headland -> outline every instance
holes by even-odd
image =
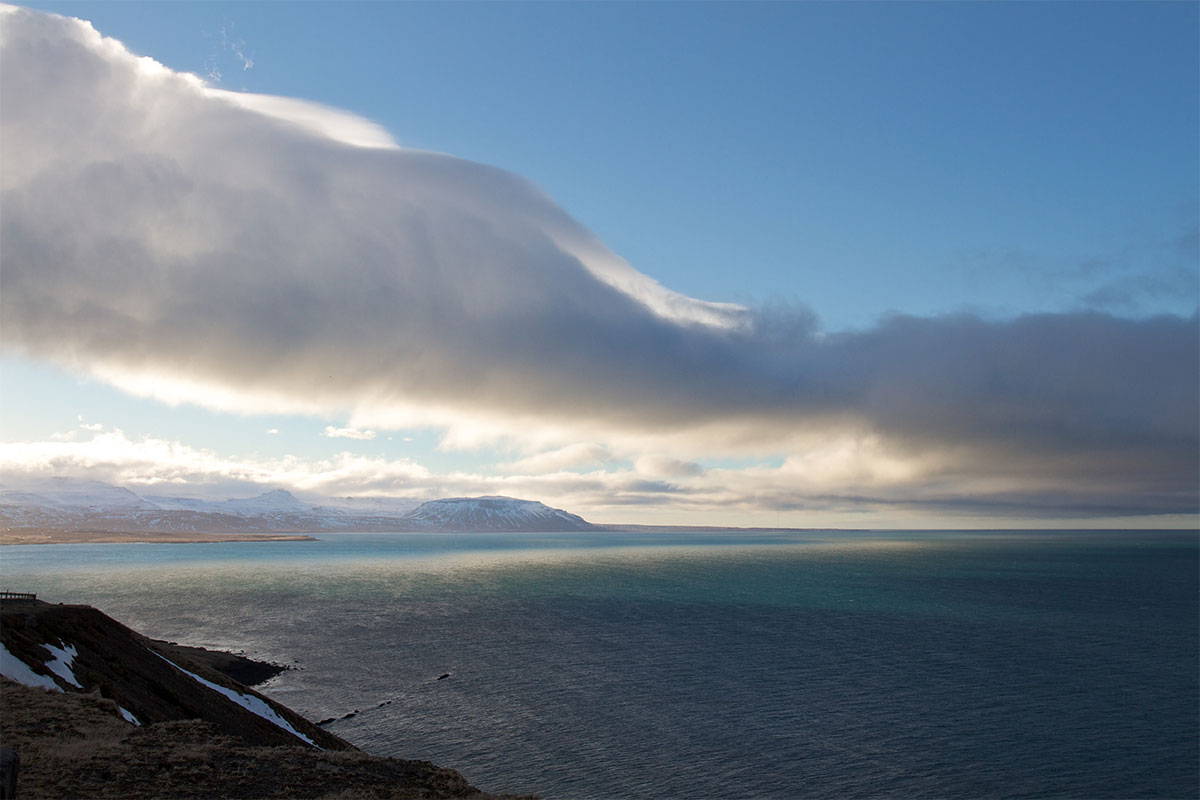
[[[149,639],[89,606],[50,604],[34,599],[0,599],[0,633],[4,677],[0,679],[0,739],[18,755],[17,797],[26,798],[326,798],[333,800],[360,798],[487,798],[512,796],[488,794],[472,786],[462,774],[430,763],[370,755],[247,685],[260,682],[285,668],[237,655]]]

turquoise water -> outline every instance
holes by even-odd
[[[667,534],[322,534],[322,541],[183,545],[11,546],[0,551],[3,588],[35,591],[49,601],[88,602],[154,637],[237,650],[297,666],[268,684],[267,692],[315,720],[359,712],[329,728],[371,752],[430,760],[459,769],[478,785],[494,791],[535,791],[552,798],[939,796],[1196,797],[1200,730],[1200,545],[1191,533],[694,533]]]

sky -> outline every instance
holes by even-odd
[[[97,479],[156,494],[228,498],[283,487],[302,497],[507,495],[539,500],[601,522],[828,527],[1197,526],[1200,69],[1198,3],[53,3],[7,8],[0,18],[0,478],[7,484],[52,475]]]

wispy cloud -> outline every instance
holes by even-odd
[[[508,472],[542,474],[586,467],[596,467],[613,458],[612,452],[603,445],[584,443],[576,443],[563,447],[531,455],[515,461],[497,464],[497,468]]]
[[[376,432],[370,429],[362,430],[354,428],[338,428],[331,426],[326,426],[323,432],[324,436],[330,438],[342,438],[358,440],[373,440],[376,436]]]
[[[1200,230],[1193,223],[1175,237],[1165,240],[1132,240],[1119,247],[1093,253],[1089,257],[1075,260],[1015,247],[962,254],[963,264],[975,279],[983,283],[1016,276],[1045,297],[1055,297],[1081,308],[1143,316],[1151,309],[1173,308],[1184,313],[1196,310],[1200,287]]]
[[[231,55],[244,73],[254,67],[254,59],[247,54],[247,46],[245,41],[235,36],[233,23],[227,22],[221,26],[218,36],[214,40],[213,50],[205,61],[205,69],[206,77],[215,82],[220,83],[224,75],[222,67]]]
[[[5,289],[0,301],[7,347],[102,377],[130,391],[239,411],[301,411],[349,421],[355,431],[442,426],[449,447],[503,437],[519,442],[526,456],[508,467],[533,472],[600,467],[609,449],[642,459],[624,487],[608,471],[598,485],[620,497],[703,492],[721,473],[699,468],[696,453],[772,453],[822,464],[842,479],[825,496],[851,497],[862,476],[889,474],[915,496],[953,498],[972,487],[990,496],[1013,475],[1037,475],[1046,506],[1074,507],[1083,478],[1131,507],[1161,496],[1164,509],[1196,503],[1200,329],[1196,316],[1129,321],[1098,313],[1050,314],[990,322],[970,315],[890,319],[871,330],[822,335],[805,309],[757,310],[687,298],[638,273],[527,181],[501,170],[444,155],[401,148],[374,123],[312,103],[224,92],[133,55],[86,24],[17,8],[6,15],[0,68]],[[835,457],[846,440],[875,443],[843,463]],[[783,471],[793,486],[805,473]]]

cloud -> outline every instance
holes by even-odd
[[[202,92],[205,97],[217,99],[263,116],[288,123],[301,131],[308,132],[338,142],[364,148],[393,149],[399,147],[389,132],[375,123],[344,111],[313,102],[284,97],[213,89],[207,89]]]
[[[232,33],[233,25],[228,22],[221,27],[219,34],[219,42],[214,42],[214,49],[205,62],[206,77],[217,82],[222,81],[223,73],[220,65],[225,59],[227,54],[232,55],[243,72],[247,71],[254,67],[254,59],[245,54],[246,44],[244,40],[234,38]]]
[[[1086,478],[1118,498],[1163,498],[1164,509],[1197,504],[1197,396],[1200,329],[1196,316],[1126,320],[1098,313],[1046,314],[992,322],[968,315],[888,319],[871,330],[826,334],[803,309],[756,310],[684,297],[637,272],[526,180],[501,170],[436,153],[401,148],[375,123],[304,101],[225,92],[139,56],[77,21],[16,8],[5,13],[0,56],[2,206],[4,343],[11,349],[101,377],[132,392],[229,410],[346,415],[356,429],[443,426],[448,448],[511,436],[549,465],[585,455],[584,442],[637,455],[694,461],[687,451],[836,455],[842,441],[873,441],[874,471],[904,470],[906,486],[972,485],[967,476],[1037,475],[1046,497],[1073,509],[1078,482]],[[671,481],[630,483],[645,495],[711,476],[678,474]],[[846,471],[832,493],[848,492],[856,473]]]
[[[1086,293],[1082,299],[1086,305],[1093,308],[1132,312],[1138,311],[1147,299],[1167,298],[1195,298],[1200,292],[1200,278],[1194,269],[1179,266],[1171,270],[1163,269],[1148,272],[1125,275],[1104,284]]]
[[[1144,317],[1152,310],[1159,314],[1165,308],[1188,314],[1196,308],[1200,285],[1200,227],[1193,223],[1176,236],[1166,239],[1134,239],[1081,259],[1075,259],[1014,247],[964,253],[961,258],[976,280],[984,281],[1017,276],[1044,297],[1071,299],[1080,308]]]
[[[638,473],[655,476],[680,477],[701,475],[705,471],[699,464],[659,455],[647,455],[636,459],[635,468]]]
[[[345,452],[325,459],[302,459],[291,455],[272,459],[223,456],[211,450],[153,436],[132,437],[119,429],[94,434],[90,439],[52,437],[50,441],[12,442],[0,443],[0,472],[29,476],[55,476],[82,477],[134,488],[151,486],[184,490],[189,494],[252,491],[264,487],[287,486],[302,492],[323,495],[381,493],[404,496],[417,492],[423,496],[431,475],[426,468],[407,459],[368,458]]]
[[[597,444],[577,443],[550,451],[538,453],[515,461],[498,464],[497,468],[510,472],[521,474],[536,474],[556,472],[590,466],[597,466],[613,458],[611,451],[607,447]]]
[[[376,436],[375,430],[361,430],[353,428],[336,428],[332,426],[327,426],[323,432],[324,436],[330,438],[344,438],[358,440],[373,440]]]
[[[513,471],[500,475],[458,471],[439,474],[412,460],[366,457],[345,451],[328,458],[222,456],[214,451],[154,436],[131,437],[119,428],[82,438],[78,429],[46,441],[0,443],[0,481],[14,486],[29,478],[61,476],[99,480],[157,494],[201,495],[214,499],[252,494],[282,486],[320,501],[331,497],[383,496],[422,500],[448,496],[498,494],[539,499],[596,520],[612,522],[659,521],[743,525],[766,518],[774,524],[892,527],[928,523],[931,513],[944,524],[993,526],[996,520],[1058,519],[1070,524],[1101,518],[1191,514],[1188,495],[1165,491],[1152,482],[1131,485],[1083,474],[1047,490],[1044,473],[994,469],[929,454],[899,460],[883,451],[880,440],[846,438],[830,449],[790,458],[779,464],[707,469],[661,457],[639,458],[634,469],[617,466],[586,471]]]
[[[231,25],[222,26],[220,33],[222,45],[231,52],[242,66],[243,71],[247,71],[253,67],[254,63],[253,59],[245,54],[246,44],[244,40],[232,38],[230,31]]]

